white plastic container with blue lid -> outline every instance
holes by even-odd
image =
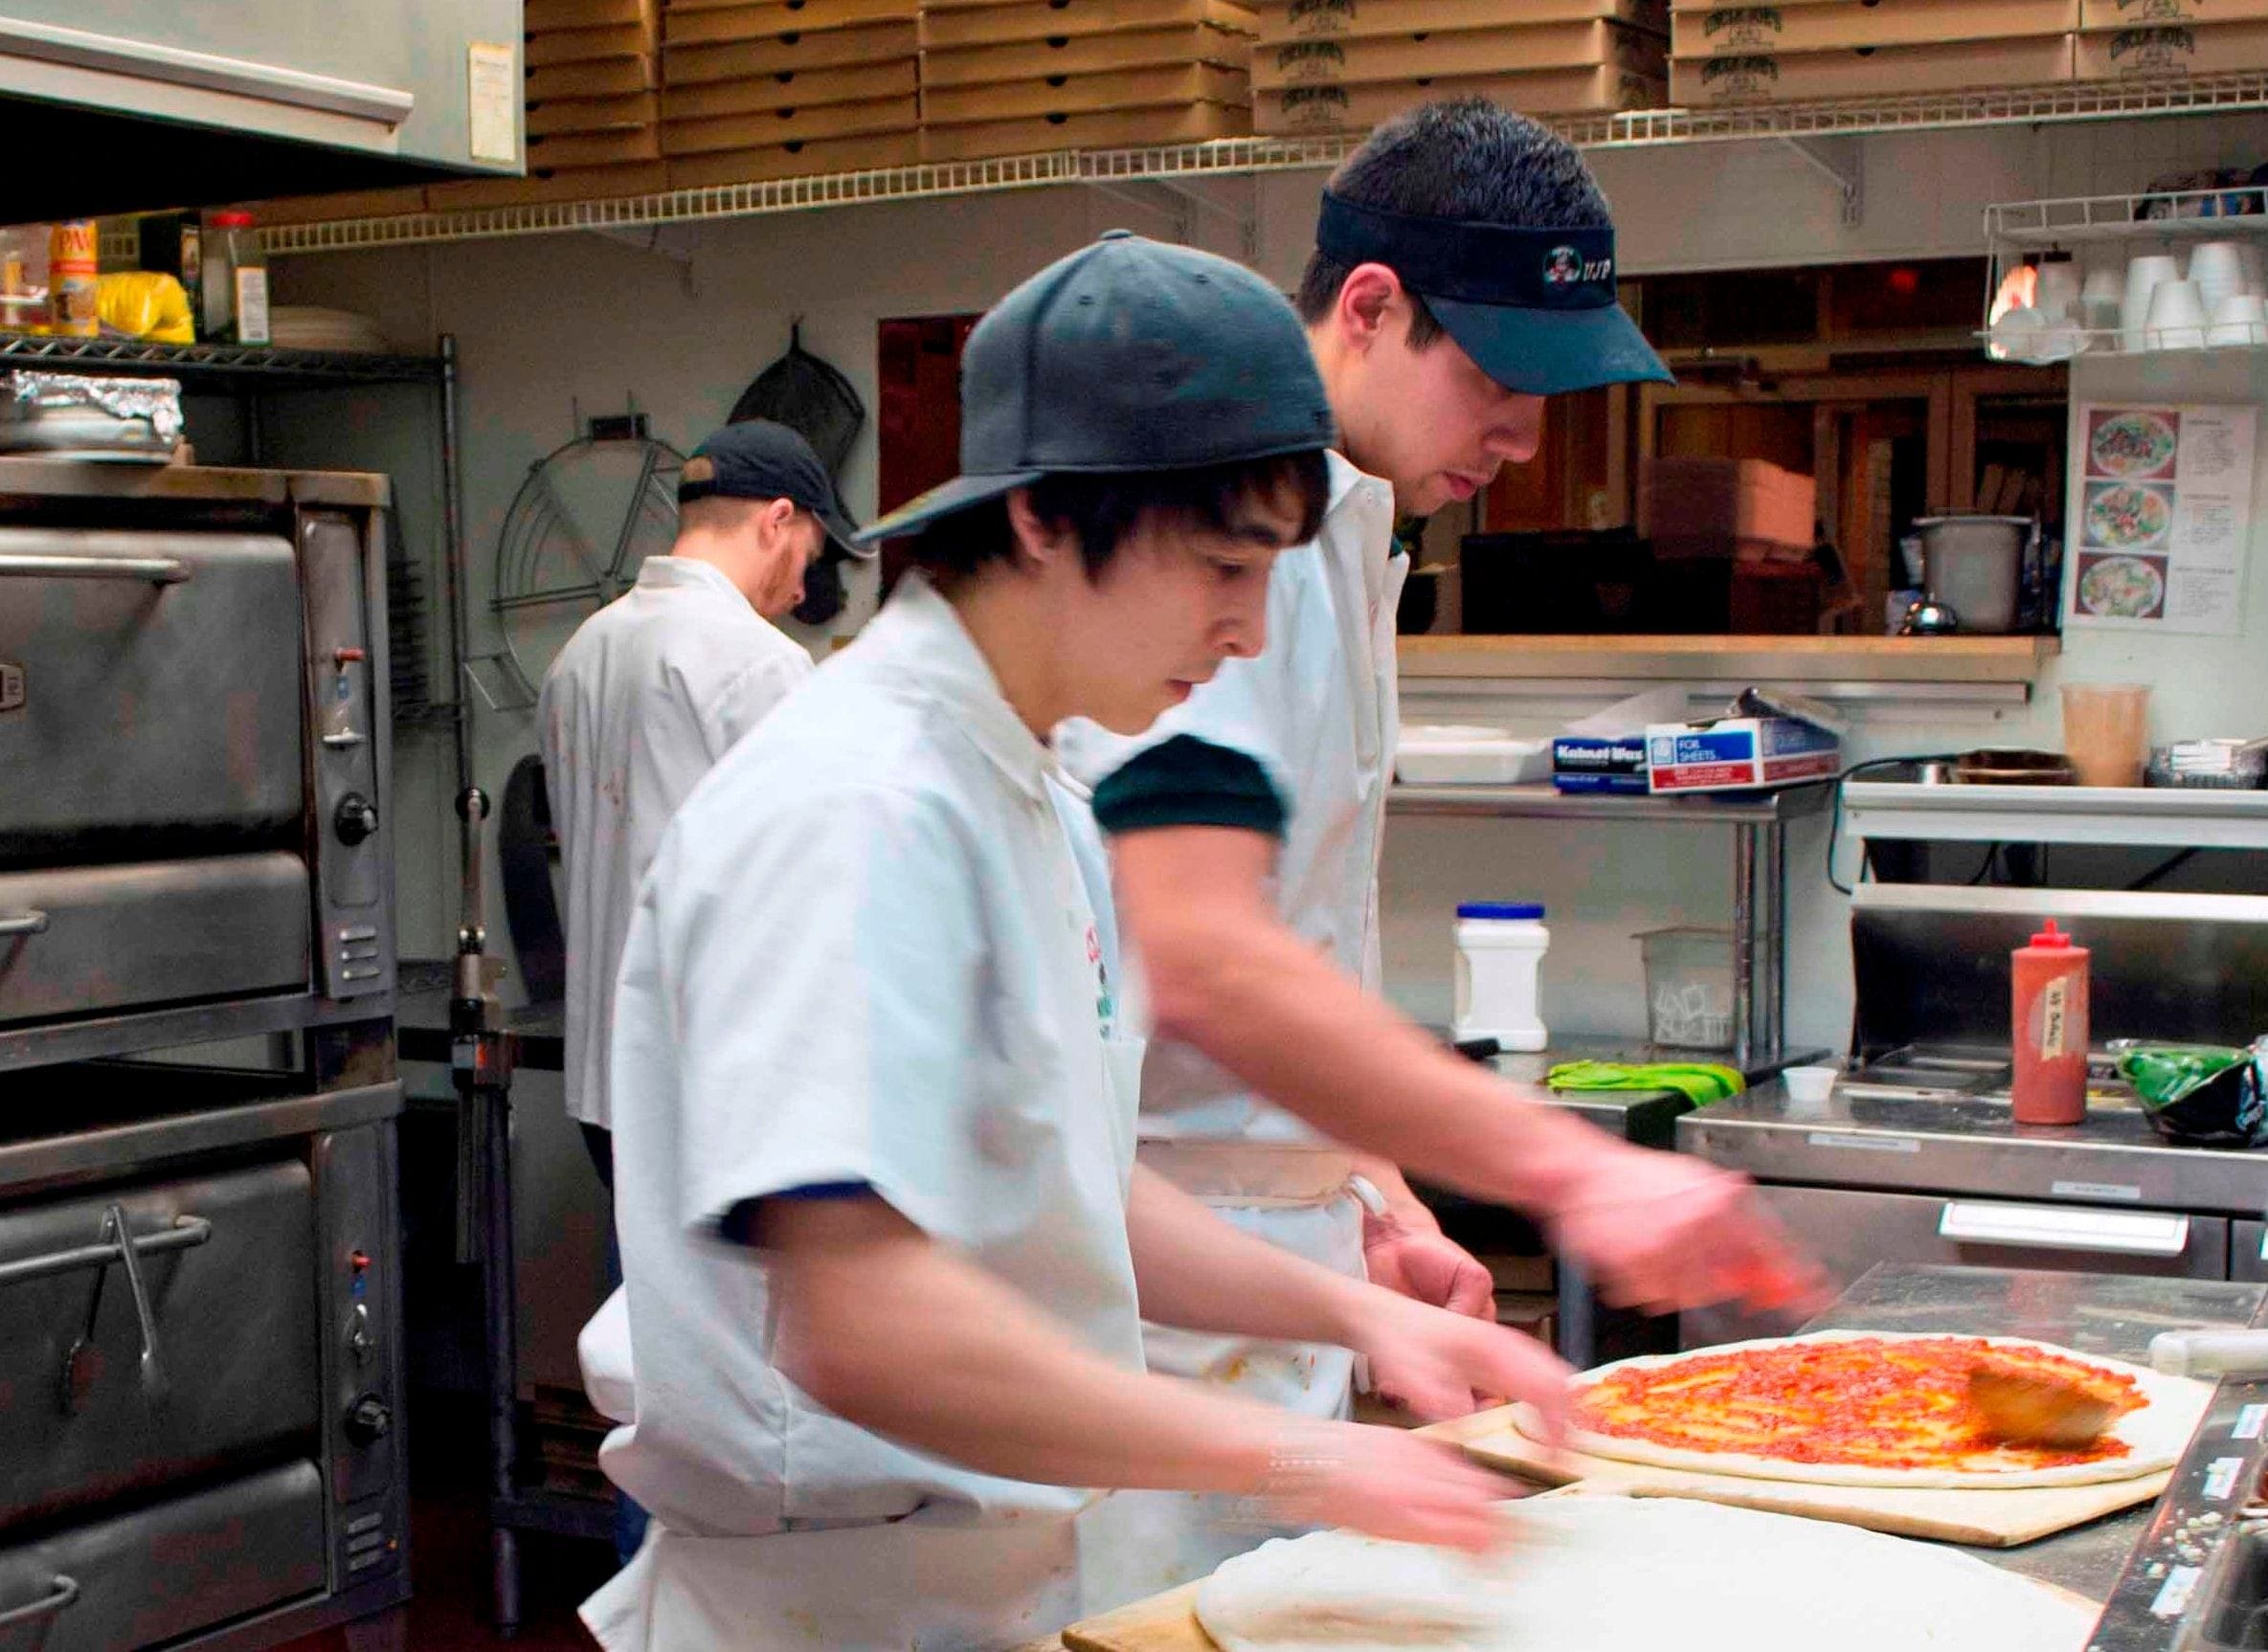
[[[1546,1048],[1547,1033],[1539,1012],[1539,966],[1550,942],[1542,904],[1475,901],[1457,907],[1453,1035],[1461,1042],[1492,1038],[1504,1050],[1533,1052]]]

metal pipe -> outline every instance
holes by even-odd
[[[451,704],[457,793],[461,794],[472,787],[472,746],[474,733],[468,678],[470,652],[469,616],[464,596],[468,574],[464,567],[459,389],[456,339],[445,332],[438,339],[442,481],[442,529],[445,598],[449,611],[451,648]]]
[[[182,583],[192,576],[191,566],[175,558],[116,558],[0,554],[0,576],[145,581],[157,584]]]
[[[1756,977],[1755,934],[1759,851],[1757,837],[1760,828],[1750,823],[1734,826],[1735,860],[1733,882],[1733,964],[1734,1065],[1746,1072],[1758,1051],[1754,996]]]
[[[57,1574],[52,1579],[48,1594],[38,1600],[0,1613],[0,1629],[16,1627],[41,1619],[54,1618],[75,1603],[80,1592],[78,1582],[68,1575]]]
[[[11,1284],[90,1267],[104,1267],[122,1261],[128,1247],[139,1257],[191,1248],[207,1243],[213,1234],[210,1220],[192,1216],[177,1217],[171,1228],[131,1238],[122,1243],[123,1227],[119,1237],[111,1237],[109,1228],[100,1242],[0,1263],[0,1285]]]

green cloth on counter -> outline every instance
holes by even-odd
[[[1556,1090],[1587,1091],[1673,1091],[1683,1093],[1696,1109],[1740,1094],[1746,1088],[1742,1075],[1734,1069],[1715,1063],[1620,1063],[1580,1060],[1552,1066],[1545,1077],[1549,1086]]]

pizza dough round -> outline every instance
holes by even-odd
[[[2125,1362],[2021,1338],[1983,1337],[1973,1339],[1998,1350],[2047,1351],[2133,1379],[2146,1403],[2118,1419],[2108,1432],[2128,1444],[2127,1456],[2094,1462],[1991,1470],[1908,1468],[1797,1462],[1728,1452],[1714,1452],[1571,1429],[1566,1447],[1584,1456],[1685,1471],[1819,1485],[1901,1488],[2023,1489],[2138,1479],[2176,1463],[2212,1401],[2212,1384],[2168,1375]],[[1642,1356],[1596,1368],[1575,1378],[1574,1392],[1617,1371],[1671,1366],[1684,1360],[1750,1349],[1768,1349],[1853,1340],[1935,1340],[1950,1333],[1825,1331],[1805,1335],[1728,1344],[1673,1354]],[[1533,1412],[1523,1404],[1515,1408],[1514,1424],[1532,1440],[1541,1439]]]
[[[1445,1652],[1622,1652],[1650,1646],[1734,1652],[2081,1652],[2097,1615],[2075,1598],[1955,1551],[1837,1524],[1683,1500],[1573,1495],[1507,1506],[1513,1532],[1506,1548],[1482,1559],[1335,1531],[1273,1542],[1226,1563],[1197,1591],[1198,1621],[1226,1652],[1339,1652],[1407,1647]]]

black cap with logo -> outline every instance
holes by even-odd
[[[677,487],[680,505],[704,498],[718,497],[762,500],[785,499],[820,521],[830,539],[847,553],[865,560],[876,552],[856,543],[858,527],[842,508],[827,470],[805,438],[786,425],[767,420],[749,420],[726,426],[704,440],[685,462]]]

